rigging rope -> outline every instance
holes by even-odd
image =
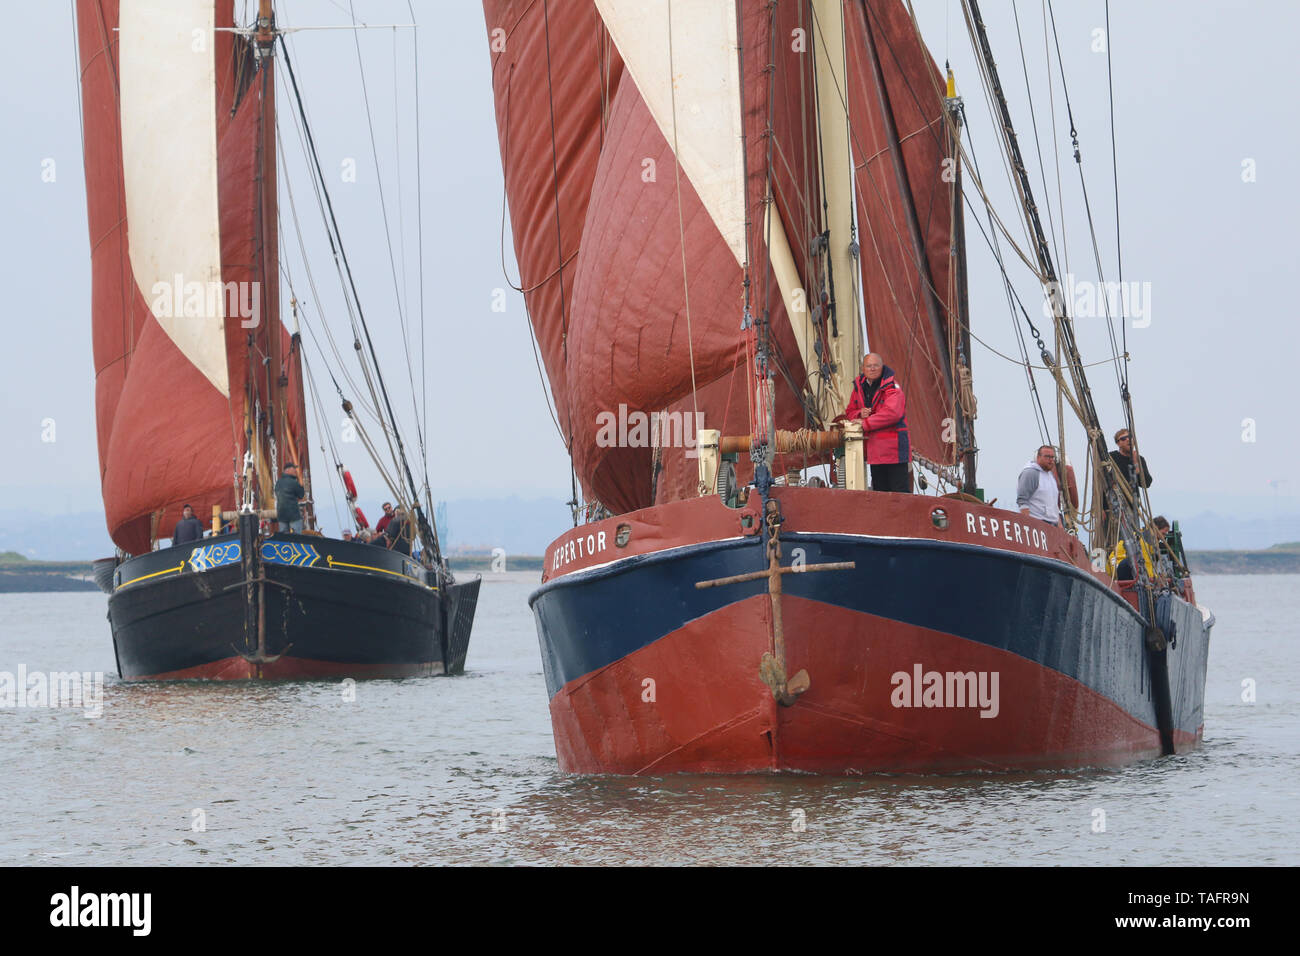
[[[359,31],[352,30],[370,139],[375,167],[376,180],[394,290],[396,309],[402,336],[403,350],[410,388],[418,445],[427,470],[427,456],[419,407],[417,403],[410,349],[410,339],[402,290],[397,278],[396,257],[393,246],[382,179],[381,165],[378,154],[363,62],[359,44]],[[348,1],[354,25],[356,21],[352,0]],[[395,102],[394,106],[395,124],[397,111]],[[400,177],[400,156],[397,163]]]
[[[1045,443],[1048,431],[1044,412],[1034,376],[1022,330],[1016,319],[1015,309],[1018,304],[1026,322],[1041,343],[1041,338],[1029,317],[1015,290],[1006,267],[997,233],[993,226],[991,209],[986,202],[985,211],[990,217],[990,231],[986,232],[978,216],[972,217],[982,236],[992,252],[999,268],[1007,298],[1011,321],[1022,356],[1021,363],[1025,369],[1031,399],[1037,410],[1041,442]],[[980,175],[973,139],[973,130],[967,122],[967,137],[970,143],[970,153],[974,170],[974,178],[978,179]],[[972,331],[968,324],[967,329],[972,338],[1001,357],[1014,361],[991,347]]]
[[[331,249],[337,249],[336,258],[341,258],[343,268],[347,274],[347,285],[351,290],[375,375],[397,447],[394,457],[403,472],[415,503],[415,513],[423,540],[441,579],[450,574],[442,557],[432,516],[425,516],[419,506],[418,487],[411,472],[397,423],[378,363],[377,357],[360,302],[351,270],[342,242],[337,221],[311,133],[303,113],[303,124],[306,140],[311,149],[312,164],[317,175],[329,214],[327,221],[327,232],[332,226]],[[281,35],[281,46],[294,95],[299,111],[303,110],[301,94],[297,83],[287,45]],[[354,342],[355,351],[361,353],[361,341]],[[369,372],[363,360],[362,365],[369,381]],[[389,430],[385,428],[384,433],[387,441]],[[392,452],[392,441],[388,443]]]
[[[418,25],[414,25],[412,34],[415,135],[417,245],[419,324],[420,332],[421,396],[422,415],[426,432],[429,419],[427,381],[427,367],[424,258],[423,253],[423,220],[421,138]],[[423,465],[425,487],[428,488],[428,459],[422,434],[421,437],[421,457]],[[408,10],[412,24],[416,24],[415,12],[412,2],[408,0]],[[396,65],[394,75],[396,86]]]
[[[339,372],[355,394],[362,391],[348,374],[345,362],[340,352],[327,322],[323,320],[324,311],[306,250],[306,244],[304,240],[286,162],[286,155],[277,128],[277,140],[282,172],[281,179],[284,183],[300,254],[317,314],[322,316],[321,325],[331,349],[338,363]],[[357,402],[377,423],[380,419],[379,413],[357,398]],[[345,292],[345,304],[350,311],[352,306]],[[328,371],[328,363],[322,350],[322,360]],[[281,232],[281,242],[283,246],[284,236]]]
[[[326,209],[327,195],[323,196],[324,180],[323,176],[311,179],[319,211],[326,224],[326,231],[353,335],[353,345],[373,407],[358,399],[357,404],[372,417],[384,432],[390,453],[396,459],[396,453],[388,433],[388,426],[379,410],[380,400],[375,388],[374,376],[360,349],[359,339],[362,333],[358,325],[357,317],[360,306],[359,299],[355,300],[355,288],[350,289],[350,275],[345,276],[341,256],[341,236],[336,245],[335,232],[330,229],[331,210]],[[299,100],[300,112],[293,114],[306,162],[311,165],[316,158],[307,123],[305,105]],[[297,216],[290,180],[286,173],[285,180],[300,247],[319,312],[320,303],[311,274],[310,265]],[[347,373],[347,364],[336,343],[328,323],[322,322],[327,339],[339,365],[339,370],[355,393],[362,391]]]
[[[1051,0],[1047,0],[1047,4],[1070,128],[1076,163],[1097,273],[1104,287],[1104,271],[1082,165],[1078,136],[1072,113]],[[1115,371],[1126,426],[1132,435],[1132,453],[1137,461],[1141,461],[1127,372],[1127,353],[1125,363],[1116,365]],[[1107,329],[1113,351],[1119,351],[1120,347],[1115,335],[1114,320],[1107,296],[1100,296],[1107,322]],[[1124,308],[1122,284],[1120,290],[1120,313],[1121,335],[1126,346],[1127,319]],[[1142,488],[1135,491],[1139,509],[1144,499],[1147,515],[1151,512],[1149,497]],[[1113,139],[1113,85],[1111,85],[1111,127]],[[1110,84],[1109,49],[1109,34],[1107,34],[1108,66],[1108,84]],[[1117,184],[1117,168],[1113,174]],[[1100,466],[1105,466],[1108,462],[1100,462]],[[1114,162],[1114,144],[1112,139],[1113,157]]]
[[[1012,7],[1021,62],[1035,146],[1035,152],[1037,156],[1044,196],[1044,205],[1047,215],[1053,250],[1059,260],[1060,250],[1057,241],[1056,230],[1045,173],[1036,115],[1032,95],[1032,86],[1030,82],[1017,7],[1013,2]],[[1049,92],[1050,90],[1050,73],[1049,75]]]

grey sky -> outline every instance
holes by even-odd
[[[1293,123],[1293,41],[1300,29],[1300,7],[1292,3],[1113,3],[1110,43],[1114,66],[1125,280],[1149,284],[1149,327],[1128,329],[1138,432],[1155,477],[1156,510],[1300,511],[1300,449],[1293,420],[1299,333],[1286,290],[1297,259],[1299,133]],[[500,248],[502,191],[485,24],[479,3],[417,3],[419,57],[430,465],[435,498],[508,495],[568,497],[568,460],[547,412],[526,329],[522,298],[507,288],[505,313],[491,311],[494,290],[505,289]],[[14,44],[0,65],[0,115],[6,142],[0,161],[8,341],[0,356],[5,505],[49,512],[82,511],[99,504],[89,317],[90,275],[72,27],[68,3],[23,5],[24,33],[37,42]],[[349,30],[296,33],[291,49],[353,264],[395,402],[409,424],[411,406],[353,39]],[[397,230],[399,154],[409,321],[415,322],[417,297],[411,31],[384,30],[369,30],[360,39],[391,227]],[[1059,0],[1057,24],[1107,278],[1114,279],[1114,215],[1104,54],[1091,52],[1105,15],[1100,0]],[[1016,473],[1039,444],[1021,370],[977,344],[973,366],[980,405],[981,485],[1010,507]],[[970,136],[1003,220],[1017,222],[957,2],[917,1],[918,17],[936,60],[951,58],[971,122]],[[283,94],[280,130],[317,285],[341,345],[349,344],[335,277]],[[998,278],[974,223],[968,226],[975,333],[1003,354],[1018,350]],[[1036,189],[1041,188],[1010,4],[986,0],[984,14]],[[1058,85],[1056,103],[1072,273],[1094,279],[1086,223],[1076,214],[1078,187]],[[1041,136],[1050,161],[1041,6],[1019,5]],[[282,0],[282,25],[346,23],[346,3]],[[1089,373],[1106,432],[1121,426],[1113,374],[1100,366]],[[342,445],[369,509],[384,494],[359,445]],[[1084,361],[1099,361],[1108,351],[1102,319],[1079,319]],[[408,23],[406,3],[357,2],[358,17],[373,23]],[[1013,271],[1021,296],[1039,321],[1041,298],[1020,268]],[[294,250],[287,193],[281,185],[282,236]],[[288,266],[301,296],[307,283],[295,251]],[[319,387],[330,388],[314,347],[308,346]],[[518,279],[507,224],[505,268]],[[342,163],[356,160],[357,182],[343,182]],[[44,419],[54,419],[56,441],[41,441]],[[1246,418],[1255,419],[1256,442],[1241,440]],[[394,127],[394,62],[402,120]],[[1242,181],[1246,160],[1254,160],[1255,182]],[[340,415],[331,400],[327,417],[337,429]],[[556,508],[557,534],[568,516]],[[41,180],[53,159],[54,182]]]

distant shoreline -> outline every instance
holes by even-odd
[[[466,571],[494,571],[499,569],[494,565],[499,560],[491,555],[448,555],[447,560],[453,572]],[[499,571],[541,571],[543,566],[543,557],[539,555],[508,555],[500,559]]]
[[[0,593],[78,592],[99,590],[92,577],[92,563],[88,561],[49,561],[15,560],[7,555],[0,557]],[[510,555],[500,559],[488,554],[475,555],[450,555],[447,560],[453,572],[541,571],[544,559],[537,555]]]
[[[54,568],[34,565],[16,566],[7,564],[0,567],[0,593],[99,591],[98,587],[90,577],[91,567],[90,563],[50,562]]]
[[[1229,550],[1186,551],[1189,569],[1194,574],[1291,574],[1300,573],[1300,551],[1294,551],[1269,549],[1265,550],[1237,551]]]

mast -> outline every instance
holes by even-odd
[[[949,121],[945,127],[945,157],[951,160],[952,175],[951,194],[952,244],[955,289],[954,316],[950,328],[954,329],[958,377],[954,391],[954,411],[957,427],[957,458],[963,462],[963,493],[978,496],[976,448],[974,436],[974,408],[966,249],[964,225],[964,201],[960,145],[960,133],[963,123],[963,101],[956,93],[955,79],[950,68],[946,72],[946,88],[945,105]],[[972,407],[966,404],[968,395]]]
[[[775,458],[775,378],[772,359],[771,289],[773,278],[780,284],[779,257],[773,256],[773,235],[783,235],[779,217],[769,201],[764,219],[764,244],[767,251],[768,270],[763,289],[764,301],[755,329],[755,344],[754,361],[757,390],[754,409],[754,438],[750,454],[754,467],[755,486],[765,500],[773,481],[772,468]],[[775,13],[774,5],[768,9],[769,42],[766,75],[768,114],[766,141],[764,145],[764,198],[769,199],[773,195],[772,168],[774,137],[770,134],[772,96],[776,71],[775,32],[771,28]],[[737,90],[737,105],[744,110],[744,85]],[[747,206],[749,200],[747,190],[743,199]]]
[[[252,329],[252,335],[262,340],[263,361],[250,353],[249,377],[256,383],[258,372],[264,385],[265,403],[261,409],[261,418],[256,425],[264,463],[260,483],[269,506],[274,500],[273,488],[285,459],[281,451],[282,422],[285,410],[284,393],[280,375],[278,297],[271,294],[276,276],[273,267],[268,267],[268,257],[276,253],[274,242],[276,190],[273,137],[267,135],[269,126],[274,126],[273,98],[274,86],[271,71],[274,52],[274,17],[271,0],[259,0],[258,15],[252,41],[258,88],[255,197],[256,209],[254,243],[262,322],[260,328]]]
[[[259,0],[256,19],[247,34],[247,47],[236,56],[251,56],[252,76],[245,88],[236,75],[237,90],[231,116],[241,109],[254,109],[251,256],[246,280],[253,285],[249,300],[256,299],[258,323],[246,329],[245,346],[244,434],[247,448],[252,454],[254,488],[262,507],[274,506],[274,485],[285,462],[295,461],[304,479],[308,479],[305,401],[296,335],[290,336],[279,320],[278,195],[275,123],[274,41],[277,34],[272,0]],[[305,512],[309,527],[315,527],[314,513]],[[245,97],[254,99],[246,108],[240,103]],[[292,422],[297,419],[299,434],[294,434]]]

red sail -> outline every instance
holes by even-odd
[[[621,69],[593,3],[513,3],[484,0],[493,60],[499,136],[522,281],[577,474],[587,495],[617,512],[697,494],[696,461],[680,440],[660,449],[658,473],[644,422],[649,413],[668,412],[667,426],[693,436],[697,409],[705,425],[735,435],[751,431],[752,359],[742,347],[743,271],[687,176],[674,177],[674,153],[632,78]],[[900,3],[872,3],[875,41],[883,47],[880,85],[864,55],[867,34],[861,3],[846,4],[850,108],[857,168],[859,231],[869,341],[895,370],[909,395],[909,421],[916,449],[937,461],[953,460],[940,438],[951,407],[944,328],[932,326],[903,214],[909,204],[919,210],[925,263],[946,312],[949,276],[950,192],[940,177],[942,99],[934,93],[937,74]],[[805,288],[815,304],[823,283],[808,249],[822,228],[813,62],[791,38],[816,32],[806,4],[740,4],[741,76],[753,317],[767,309],[781,372],[777,378],[777,426],[794,429],[806,424],[799,397],[807,378],[781,296],[767,268],[762,215],[769,167],[775,204]],[[889,119],[900,135],[901,186],[889,156]],[[839,322],[857,321],[840,302]],[[742,482],[751,473],[748,461],[739,462]]]
[[[953,464],[956,446],[943,440],[946,419],[953,415],[946,322],[954,305],[951,257],[951,183],[944,180],[944,84],[905,7],[896,0],[859,0],[844,4],[863,287],[868,344],[894,370],[907,395],[907,415],[912,449],[935,462]],[[908,217],[915,223],[919,241],[913,239]],[[931,313],[936,310],[943,320],[937,329]],[[903,176],[892,150],[898,149]],[[927,304],[932,289],[938,301]],[[876,62],[884,85],[877,82]]]
[[[563,313],[559,284],[551,281],[529,292],[528,304],[563,422],[572,414],[572,455],[585,492],[617,512],[696,493],[696,465],[680,445],[664,449],[656,487],[650,447],[606,444],[600,416],[642,416],[662,411],[689,416],[689,435],[693,436],[697,406],[707,426],[749,432],[748,360],[742,346],[742,271],[685,174],[681,178],[680,199],[690,297],[691,340],[688,345],[677,190],[672,149],[621,65],[603,72],[593,51],[609,48],[598,13],[589,2],[550,7],[551,80],[554,94],[565,287]],[[498,127],[522,279],[526,288],[553,276],[560,258],[557,247],[543,4],[499,4],[486,0],[488,30],[506,29],[505,51],[493,58]],[[814,229],[816,203],[809,207],[804,144],[797,124],[809,121],[798,97],[811,94],[811,81],[800,87],[798,71],[811,67],[783,41],[775,46],[779,67],[772,116],[776,144],[786,152],[773,159],[773,187],[780,216],[800,264]],[[750,209],[761,209],[765,186],[768,107],[767,65],[773,52],[766,6],[747,5],[741,26],[746,84],[744,107]],[[753,289],[755,317],[770,302],[772,329],[796,390],[805,383],[801,361],[775,282],[756,269]],[[778,425],[802,426],[804,417],[795,392],[778,379]],[[777,37],[788,38],[799,21],[796,4],[778,5]],[[751,230],[755,262],[766,262],[760,227]],[[600,106],[607,100],[606,122],[602,130]],[[643,175],[653,159],[654,177]],[[692,398],[692,351],[696,394]],[[561,7],[569,19],[556,22]]]
[[[261,103],[261,83],[250,83],[251,61],[246,42],[223,30],[210,39],[215,48],[217,169],[222,283],[242,283],[246,302],[258,295],[259,327],[243,329],[241,315],[232,315],[224,321],[228,399],[167,334],[151,310],[155,290],[142,288],[132,270],[123,161],[118,0],[78,0],[77,19],[82,86],[86,184],[92,268],[92,319],[101,479],[108,529],[118,547],[132,554],[149,550],[153,537],[168,537],[184,503],[190,503],[205,522],[213,505],[234,507],[234,474],[246,444],[244,432],[248,336],[287,373],[288,337],[278,320],[278,273],[275,229],[273,103]],[[299,381],[294,379],[288,415],[274,410],[282,449],[286,421],[303,455],[306,449]],[[233,23],[232,0],[218,0],[215,23],[223,27]],[[260,376],[252,391],[266,409],[273,386]],[[269,184],[259,202],[258,178]]]
[[[483,0],[491,52],[497,124],[521,286],[551,386],[551,392],[567,443],[569,432],[568,324],[581,241],[603,136],[605,112],[621,86],[623,65],[591,0]]]
[[[674,433],[661,451],[661,473],[654,480],[652,451],[645,447],[611,447],[598,426],[598,416],[666,411],[669,427],[686,420],[693,430],[697,408],[706,427],[742,434],[749,432],[750,360],[742,350],[743,272],[686,176],[681,177],[681,228],[672,150],[633,83],[626,82],[614,103],[584,236],[584,253],[575,287],[570,339],[580,343],[575,352],[574,417],[585,428],[575,431],[573,457],[586,489],[613,511],[624,511],[697,494],[697,465]],[[803,200],[805,150],[799,131],[798,72],[809,58],[790,55],[789,42],[777,43],[777,96],[771,112],[773,131],[773,189],[779,214],[801,266],[807,243],[817,229]],[[784,3],[771,30],[766,6],[746,5],[741,25],[744,89],[743,106],[750,210],[763,210],[768,139],[762,134],[769,117],[767,65],[772,58],[771,34],[787,39],[794,28],[780,17],[797,15],[797,5]],[[767,303],[775,340],[796,389],[803,389],[805,377],[794,336],[774,280],[760,267],[753,269],[753,315],[758,316]],[[798,428],[805,422],[795,390],[777,377],[777,427]],[[750,229],[755,264],[767,261],[761,227]],[[684,227],[691,338],[689,345],[681,238]],[[653,158],[656,180],[648,183],[641,174],[645,158]],[[742,462],[741,479],[748,477],[749,462]]]

